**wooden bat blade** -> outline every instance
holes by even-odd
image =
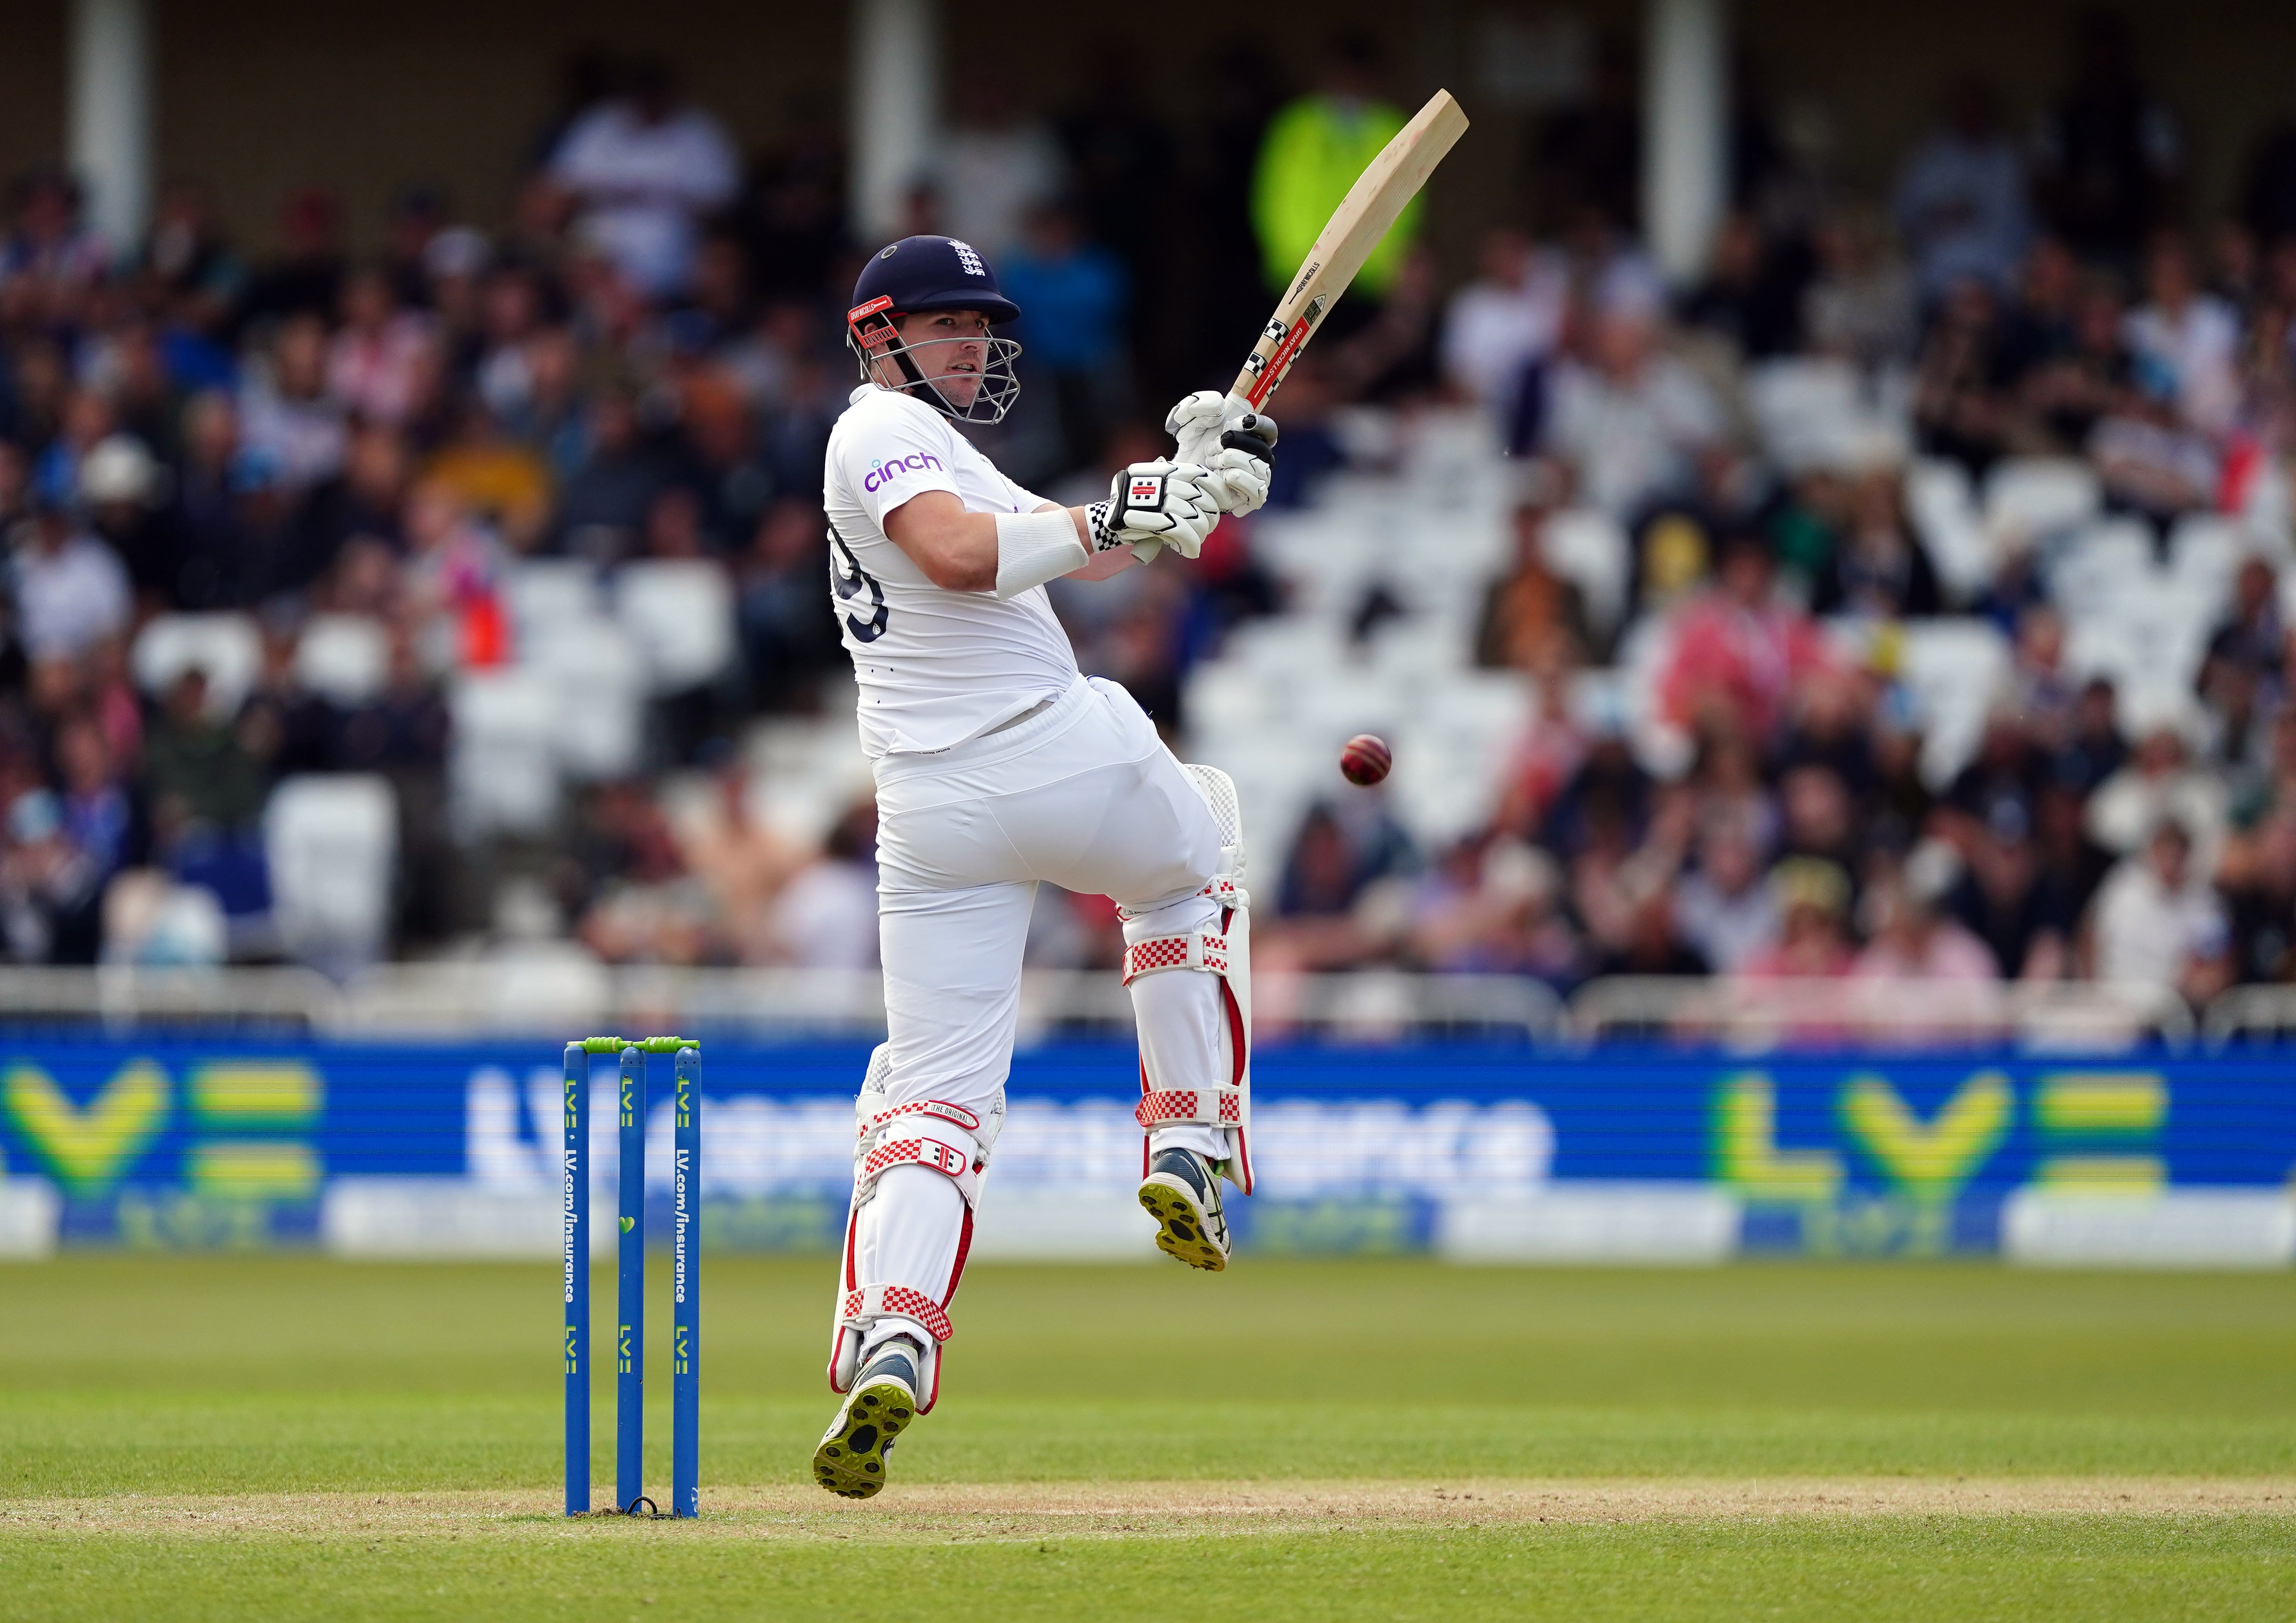
[[[1465,113],[1447,91],[1439,90],[1369,164],[1329,218],[1238,375],[1231,392],[1256,408],[1266,406],[1319,321],[1342,294],[1411,200],[1469,126]]]

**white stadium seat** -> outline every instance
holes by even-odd
[[[527,644],[528,668],[543,676],[552,701],[551,739],[558,763],[569,778],[597,782],[626,775],[637,769],[641,758],[647,673],[644,658],[627,634],[613,621],[572,622]]]
[[[231,612],[160,615],[149,621],[136,638],[129,656],[137,685],[152,695],[163,697],[189,669],[201,670],[208,681],[207,711],[210,717],[223,721],[236,714],[261,677],[264,658],[261,635],[252,616]]]
[[[687,692],[720,676],[734,656],[736,642],[733,584],[720,564],[706,560],[641,560],[622,567],[614,580],[614,615],[644,655],[654,693]]]
[[[2231,586],[2244,559],[2263,550],[2261,544],[2241,521],[2218,514],[2195,512],[2178,521],[2171,532],[2169,558],[2171,576],[2193,590],[2214,595],[2218,601],[2228,600]]]
[[[454,725],[447,774],[455,828],[467,839],[498,832],[540,834],[555,822],[560,799],[560,771],[557,752],[557,709],[548,679],[536,669],[513,669],[465,673],[450,688],[449,701]]]
[[[2032,544],[2088,523],[2102,509],[2102,487],[2095,472],[2087,463],[2075,458],[2010,457],[1994,465],[1985,482],[1984,520],[1998,544],[2005,549]]]
[[[1926,458],[1912,464],[1906,476],[1905,496],[1909,519],[1932,564],[1952,597],[1965,600],[1980,594],[1992,576],[1997,556],[1992,537],[1980,515],[1969,475],[1959,463]]]
[[[506,572],[503,589],[519,646],[602,618],[603,610],[594,566],[583,560],[545,559],[521,561]]]
[[[1597,509],[1568,509],[1551,515],[1541,532],[1540,551],[1549,568],[1580,588],[1590,618],[1597,628],[1606,632],[1617,627],[1624,612],[1631,561],[1628,535],[1617,520]]]
[[[1796,357],[1769,361],[1750,370],[1745,392],[1763,441],[1774,458],[1788,470],[1798,471],[1832,461],[1841,441],[1865,414],[1857,368],[1843,359]]]
[[[396,801],[388,779],[370,775],[315,775],[287,778],[271,794],[264,816],[264,839],[273,895],[273,922],[281,946],[290,956],[338,974],[377,959],[387,943],[397,837]]]
[[[304,627],[296,649],[295,676],[303,687],[340,707],[352,708],[372,701],[382,693],[389,678],[390,635],[382,623],[373,617],[344,614],[323,614],[313,617]]]
[[[1979,619],[1947,618],[1905,623],[1900,672],[1920,710],[1923,725],[1923,777],[1933,789],[1943,789],[1972,757],[1981,741],[1987,712],[2005,684],[2012,666],[2009,644],[1990,622]]]

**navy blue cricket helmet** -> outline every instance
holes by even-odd
[[[1001,293],[993,268],[968,243],[944,236],[915,235],[895,242],[871,257],[857,277],[848,318],[848,343],[868,380],[874,362],[890,359],[899,366],[906,391],[959,421],[989,423],[1002,420],[1019,389],[1013,365],[1021,347],[1011,339],[989,338],[982,378],[972,398],[960,407],[917,367],[917,352],[939,344],[977,342],[972,339],[927,340],[913,345],[898,338],[895,318],[903,315],[950,310],[980,310],[993,324],[1018,320],[1021,309]]]
[[[857,308],[882,298],[891,301],[880,308],[900,314],[953,309],[980,309],[996,324],[1018,320],[1021,309],[1002,295],[995,273],[981,256],[964,242],[937,235],[917,235],[902,239],[879,250],[866,262],[855,284],[852,303]]]

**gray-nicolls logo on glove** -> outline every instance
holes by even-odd
[[[1115,476],[1109,498],[1086,509],[1095,553],[1129,545],[1144,563],[1163,545],[1193,559],[1223,513],[1214,488],[1225,476],[1200,465],[1160,459],[1129,465]]]

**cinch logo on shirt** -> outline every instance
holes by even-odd
[[[904,471],[946,471],[944,464],[931,454],[921,452],[904,456],[876,460],[872,463],[864,481],[865,491],[873,493]]]

